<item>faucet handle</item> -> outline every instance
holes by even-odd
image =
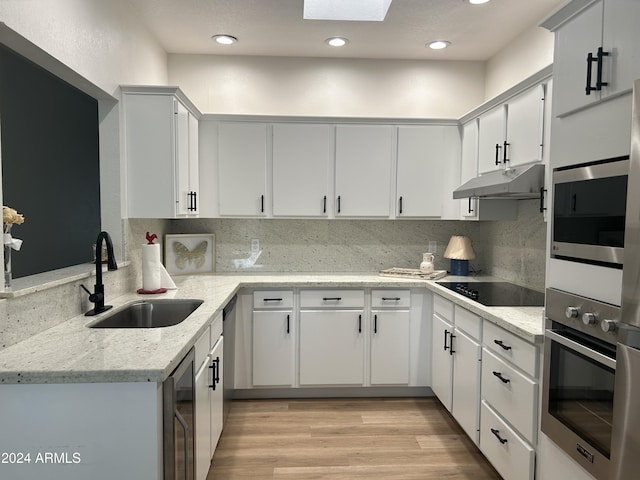
[[[80,284],[81,288],[89,295],[89,301],[92,303],[96,303],[100,296],[104,295],[103,294],[97,293],[93,293],[86,288],[83,284]]]

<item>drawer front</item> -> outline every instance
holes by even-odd
[[[511,428],[507,425],[493,409],[483,401],[481,405],[481,415],[480,448],[482,452],[502,477],[509,480],[533,480],[534,476],[535,456],[535,450]]]
[[[410,308],[410,290],[372,290],[372,308]]]
[[[455,322],[456,329],[461,329],[472,337],[478,340],[481,338],[482,321],[481,317],[455,304]]]
[[[531,444],[536,442],[538,384],[509,365],[490,351],[485,346],[483,350],[482,367],[482,397],[527,439]]]
[[[534,345],[490,322],[485,319],[483,327],[483,341],[484,345],[502,358],[506,359],[533,377],[538,378],[538,348]]]
[[[253,291],[253,307],[263,309],[263,308],[272,309],[293,308],[293,291],[287,290],[270,290],[266,291]]]
[[[205,361],[206,357],[209,352],[210,348],[209,341],[210,343],[210,328],[208,327],[204,333],[200,336],[195,345],[195,366],[196,370],[199,368],[203,361]]]
[[[300,304],[301,308],[364,308],[364,290],[339,290],[304,290],[300,292]]]
[[[454,313],[454,303],[436,294],[435,293],[433,297],[434,309],[434,313],[438,314],[442,319],[446,320],[451,323],[453,323]]]

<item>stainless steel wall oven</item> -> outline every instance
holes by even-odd
[[[555,257],[622,268],[623,261],[629,156],[553,169],[553,209],[551,254]]]
[[[620,308],[615,306],[552,289],[547,289],[546,300],[546,319],[541,428],[544,433],[587,471],[599,480],[609,480],[611,465],[616,367],[617,324],[620,318]]]

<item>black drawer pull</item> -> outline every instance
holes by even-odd
[[[359,315],[358,318],[358,332],[361,333],[362,333],[362,315]]]
[[[374,315],[374,334],[377,334],[377,315]]]
[[[283,298],[265,298],[264,297],[263,302],[279,302],[283,301]]]
[[[288,314],[286,318],[286,333],[289,334],[290,334],[290,315]]]
[[[596,86],[595,90],[601,90],[603,86],[608,86],[608,82],[602,82],[603,60],[603,56],[609,56],[609,52],[605,52],[602,47],[599,47],[597,53],[597,63]]]
[[[504,383],[506,384],[510,383],[510,379],[508,379],[502,376],[502,373],[500,372],[492,371],[493,375],[495,376]]]
[[[341,213],[341,196],[338,196],[337,199],[337,213]]]
[[[265,208],[264,203],[264,195],[261,195],[261,213],[264,213],[265,210],[263,209]]]
[[[323,301],[340,301],[342,300],[341,297],[323,297]]]
[[[456,353],[453,347],[453,339],[456,338],[456,335],[453,335],[451,332],[450,337],[450,346],[449,351],[450,355],[454,355],[452,354]]]
[[[450,333],[449,331],[445,329],[444,332],[444,343],[443,350],[445,351],[449,349],[449,348],[447,345],[447,335],[451,334]]]
[[[399,297],[382,297],[381,300],[384,301],[399,301],[402,299]]]
[[[327,198],[326,194],[323,198],[323,213],[326,213],[327,205]]]
[[[399,198],[399,214],[402,214],[403,212],[403,198],[401,195]]]
[[[508,351],[512,349],[512,347],[508,345],[505,345],[502,340],[494,340],[494,343],[498,345],[505,350]]]
[[[508,440],[504,438],[501,437],[499,433],[501,432],[497,429],[492,428],[490,429],[493,435],[499,440],[501,444],[504,444],[508,442]]]
[[[219,384],[220,380],[220,357],[216,357],[216,359],[212,361],[211,366],[210,364],[209,368],[214,370],[212,379],[213,381],[211,385],[208,386],[214,390],[216,390],[216,384]]]

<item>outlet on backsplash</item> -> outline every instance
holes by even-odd
[[[260,248],[259,239],[252,239],[251,242],[251,253],[253,254],[257,254],[260,250]]]

